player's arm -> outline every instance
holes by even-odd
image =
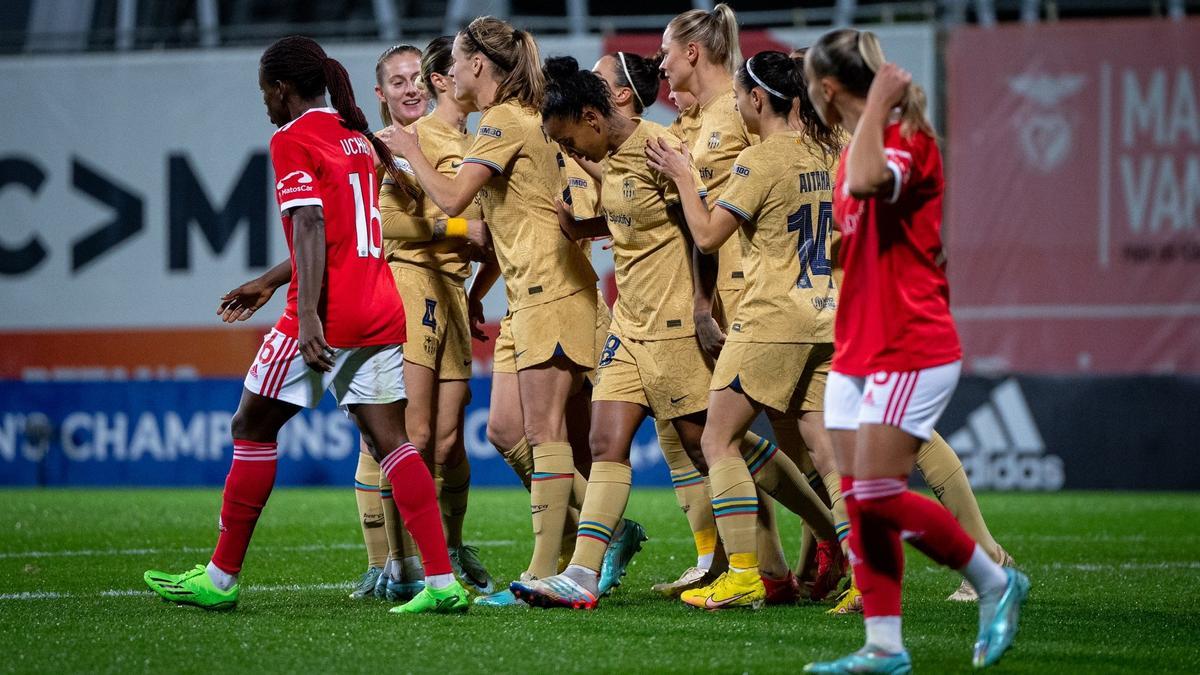
[[[291,263],[290,259],[277,264],[262,275],[228,292],[221,297],[217,311],[223,322],[232,323],[249,319],[254,313],[268,302],[276,289],[290,281],[291,275]]]
[[[323,327],[318,310],[325,272],[326,260],[326,244],[325,221],[321,205],[297,206],[291,210],[293,228],[293,248],[296,266],[297,289],[298,335],[299,349],[307,365],[318,372],[330,372],[334,366],[333,351],[324,338]]]
[[[468,293],[468,315],[471,334],[474,339],[481,341],[487,341],[487,335],[477,326],[485,321],[483,311],[482,300],[500,277],[500,270],[498,262],[493,254],[482,262],[477,270]]]
[[[884,134],[892,109],[901,102],[911,83],[911,75],[894,64],[886,62],[876,74],[872,82],[862,114],[851,139],[845,166],[845,185],[852,196],[859,199],[893,195],[902,179],[900,168],[889,163],[884,147]]]
[[[697,338],[704,350],[714,358],[719,355],[725,341],[725,335],[715,318],[713,313],[719,267],[717,255],[704,253],[693,243],[692,247],[693,303],[693,317]]]
[[[460,216],[472,202],[478,192],[492,176],[492,170],[486,166],[464,162],[456,176],[452,178],[439,172],[420,149],[416,133],[392,127],[389,131],[378,134],[388,145],[392,152],[408,161],[421,187],[429,198],[445,213],[451,217]]]
[[[650,167],[662,173],[675,184],[687,226],[696,245],[705,253],[715,253],[736,231],[741,222],[720,210],[711,213],[702,197],[703,191],[697,181],[695,169],[685,149],[671,143],[665,138],[648,141],[646,150],[647,162]]]
[[[581,239],[607,237],[612,236],[608,226],[607,218],[602,215],[585,219],[576,219],[571,206],[559,199],[556,203],[558,219],[561,231],[570,241],[577,241]]]

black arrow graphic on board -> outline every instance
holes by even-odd
[[[72,179],[74,187],[113,209],[115,213],[114,219],[74,242],[72,249],[72,271],[76,272],[142,230],[144,225],[144,206],[141,198],[113,182],[85,164],[77,158],[72,158]]]

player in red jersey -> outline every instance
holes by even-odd
[[[835,661],[808,664],[806,672],[911,672],[911,661],[901,639],[900,602],[904,560],[901,540],[908,541],[936,562],[960,571],[980,593],[980,622],[972,660],[977,668],[995,663],[1012,642],[1029,581],[1021,572],[1000,567],[971,539],[945,507],[906,488],[920,443],[928,440],[955,387],[960,369],[961,349],[949,306],[949,294],[940,235],[944,186],[940,152],[926,117],[924,94],[901,68],[886,62],[875,35],[844,28],[824,35],[809,51],[805,63],[810,97],[825,123],[854,131],[850,144],[843,153],[834,188],[834,217],[842,234],[841,258],[844,274],[835,326],[835,353],[826,393],[825,422],[831,431],[851,523],[851,560],[863,598],[867,640],[863,649]]]
[[[253,530],[274,485],[277,460],[277,438],[280,428],[303,407],[315,407],[328,388],[356,422],[395,488],[395,501],[423,556],[427,587],[410,602],[395,609],[405,613],[466,611],[467,595],[452,573],[432,479],[418,451],[408,442],[404,425],[405,392],[403,375],[404,309],[382,253],[382,234],[374,176],[376,153],[389,168],[393,160],[386,146],[372,136],[354,97],[346,70],[309,38],[288,36],[264,51],[258,77],[270,121],[280,128],[271,139],[270,151],[276,177],[276,192],[291,258],[264,275],[275,288],[290,279],[286,310],[265,340],[247,375],[239,407],[232,420],[233,460],[224,490],[218,542],[210,563],[179,575],[148,570],[144,581],[165,600],[212,609],[233,609],[240,595],[238,577]],[[261,295],[236,296],[227,301],[229,312],[260,307]],[[325,102],[328,89],[333,106]]]

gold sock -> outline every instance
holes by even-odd
[[[380,496],[379,481],[380,469],[378,464],[369,453],[360,450],[355,476],[355,492],[364,542],[367,551],[369,567],[381,568],[385,565],[389,551],[387,535],[384,526],[384,507]]]
[[[388,544],[388,560],[401,561],[405,554],[405,549],[403,539],[403,523],[392,497],[392,487],[386,475],[381,472],[379,478],[379,483],[384,519],[384,528]]]
[[[849,518],[841,491],[841,474],[835,469],[821,477],[831,505],[830,509],[834,519],[835,528],[839,542],[843,542],[848,538],[850,530]]]
[[[719,461],[710,467],[709,477],[713,496],[712,503],[715,520],[730,561],[730,567],[740,570],[757,569],[757,522],[758,500],[755,486],[744,460],[738,457],[731,457]]]
[[[778,519],[775,513],[773,501],[766,493],[759,489],[757,493],[759,504],[757,517],[758,525],[756,537],[757,547],[758,566],[761,574],[776,579],[785,578],[789,570],[788,564],[783,550],[778,527]]]
[[[500,451],[501,455],[521,481],[527,491],[531,489],[531,478],[533,471],[533,456],[532,449],[527,439],[522,437],[516,445],[509,449]]]
[[[923,444],[918,451],[916,463],[924,479],[939,500],[955,517],[966,532],[995,560],[1000,560],[1003,551],[990,533],[984,520],[960,459],[954,451],[938,433],[934,432],[930,440]]]
[[[702,559],[713,554],[716,544],[716,526],[712,511],[711,500],[703,478],[684,449],[677,432],[670,422],[656,421],[656,429],[660,446],[669,470],[677,502],[686,517],[695,541],[698,560]]]
[[[534,550],[528,572],[536,578],[545,578],[556,574],[566,516],[571,494],[575,472],[571,447],[569,443],[563,441],[543,443],[533,446],[533,469],[531,489],[531,506],[534,537]]]
[[[585,500],[589,481],[576,469],[574,473],[570,498],[570,506],[578,510],[582,509]]]
[[[617,462],[595,462],[592,467],[588,487],[587,499],[580,513],[576,546],[571,564],[582,566],[598,573],[601,568],[604,555],[627,505],[631,487],[632,472],[630,466]]]
[[[435,467],[435,475],[438,480],[439,505],[442,513],[447,545],[451,547],[461,547],[463,543],[463,526],[468,505],[471,473],[469,461],[464,455],[459,463],[454,466],[440,464]]]
[[[768,440],[748,431],[741,444],[741,450],[747,466],[756,484],[787,509],[799,516],[812,528],[819,539],[829,539],[834,537],[833,517],[829,509],[811,487],[795,463]]]

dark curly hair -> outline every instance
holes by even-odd
[[[575,58],[568,56],[547,58],[543,70],[547,84],[541,107],[542,118],[558,118],[576,121],[582,117],[585,107],[592,107],[603,116],[608,117],[614,112],[614,108],[609,88],[599,76],[588,70],[581,70]]]
[[[762,88],[766,94],[771,110],[780,116],[787,116],[798,102],[798,116],[804,127],[804,133],[827,153],[834,154],[840,151],[840,142],[838,133],[823,123],[808,96],[804,70],[803,55],[792,57],[782,52],[766,51],[751,57],[738,69],[735,76],[740,85],[748,91],[756,87]],[[767,91],[768,87],[775,92]]]
[[[636,113],[640,114],[657,100],[661,84],[659,69],[663,58],[661,53],[651,57],[645,57],[628,52],[617,51],[610,54],[617,62],[616,74],[618,86],[631,88],[635,94],[634,100]]]

